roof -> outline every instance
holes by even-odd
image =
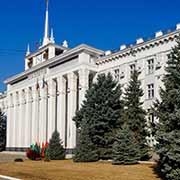
[[[98,49],[91,46],[84,44],[80,44],[82,45],[77,46],[74,48],[70,49],[62,54],[53,58],[43,62],[21,73],[9,78],[4,81],[5,84],[10,84],[23,79],[27,77],[28,75],[41,69],[44,68],[55,65],[60,62],[64,62],[69,61],[67,60],[73,56],[77,55],[82,52],[86,52],[90,54],[95,56],[99,56],[105,53],[104,52],[104,51]],[[39,53],[39,50],[38,52],[35,53]],[[44,46],[43,48],[45,48]]]

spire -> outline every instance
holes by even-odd
[[[50,41],[51,43],[55,43],[54,37],[53,28],[51,28],[51,34]]]
[[[30,53],[30,48],[29,43],[28,43],[26,55],[27,57]]]
[[[47,45],[49,42],[49,17],[48,6],[48,2],[49,4],[48,0],[46,0],[46,11],[45,26],[44,33],[43,46]]]
[[[63,45],[61,46],[68,48],[68,43],[65,39],[63,42]]]

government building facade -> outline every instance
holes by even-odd
[[[34,52],[30,52],[29,46],[25,58],[25,71],[7,79],[3,82],[7,85],[7,91],[0,95],[0,108],[7,114],[7,142],[6,146],[8,151],[23,151],[32,144],[38,142],[42,143],[48,141],[55,129],[59,131],[64,146],[69,154],[71,154],[76,145],[76,127],[72,119],[76,111],[80,108],[85,97],[86,90],[89,88],[90,83],[95,80],[98,74],[111,72],[114,78],[121,84],[123,88],[128,84],[132,71],[136,68],[140,73],[140,78],[144,92],[142,100],[144,109],[148,112],[147,122],[154,121],[154,117],[150,110],[154,100],[160,99],[159,92],[160,87],[163,87],[162,79],[165,72],[165,68],[167,59],[172,47],[176,44],[176,39],[180,32],[180,24],[177,24],[175,30],[166,32],[160,31],[156,33],[153,38],[146,40],[142,38],[137,39],[135,43],[129,46],[121,45],[117,51],[105,51],[83,44],[69,49],[67,40],[61,45],[55,44],[52,30],[49,37],[48,4],[46,10],[45,29],[44,36],[42,45]],[[152,146],[154,142],[152,137],[150,137],[147,142]]]

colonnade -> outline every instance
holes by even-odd
[[[7,137],[7,149],[12,150],[22,150],[30,146],[30,144],[38,142],[40,143],[48,141],[51,137],[53,132],[57,129],[63,142],[64,147],[67,149],[74,149],[76,145],[76,127],[73,118],[77,109],[81,107],[82,102],[85,97],[85,93],[88,88],[89,84],[89,70],[85,69],[81,69],[78,71],[69,73],[55,77],[46,79],[38,79],[37,82],[32,85],[16,91],[10,92],[12,91],[7,92],[8,103],[7,118],[7,124],[8,128]]]

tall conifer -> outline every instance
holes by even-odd
[[[164,84],[164,88],[160,90],[161,101],[157,101],[155,104],[155,109],[156,115],[159,121],[157,128],[156,138],[157,142],[158,153],[160,157],[159,164],[160,170],[165,180],[179,180],[180,176],[180,36],[177,40],[177,44],[172,50],[168,58],[166,70],[166,73],[163,79]]]
[[[121,90],[120,85],[118,85],[116,81],[113,80],[113,78],[110,73],[107,75],[104,74],[98,75],[97,80],[96,82],[92,84],[91,88],[87,91],[86,95],[86,99],[83,103],[82,108],[77,112],[75,117],[74,120],[76,123],[77,128],[82,128],[83,121],[87,121],[87,126],[89,129],[89,138],[90,136],[92,142],[95,146],[98,151],[99,157],[99,158],[106,159],[112,158],[112,146],[114,142],[115,129],[120,126],[120,111],[122,108],[122,104],[120,100],[121,94]]]
[[[148,135],[147,127],[146,122],[146,117],[145,119],[146,114],[145,110],[142,107],[143,103],[141,100],[144,94],[143,95],[143,91],[141,88],[141,83],[139,79],[138,80],[139,74],[139,73],[136,69],[132,74],[128,86],[125,90],[124,102],[125,106],[124,115],[124,121],[126,122],[130,129],[134,134],[135,139],[137,144],[139,145],[139,149],[141,160],[143,160],[147,158],[148,156],[149,147],[148,147],[146,139]]]

